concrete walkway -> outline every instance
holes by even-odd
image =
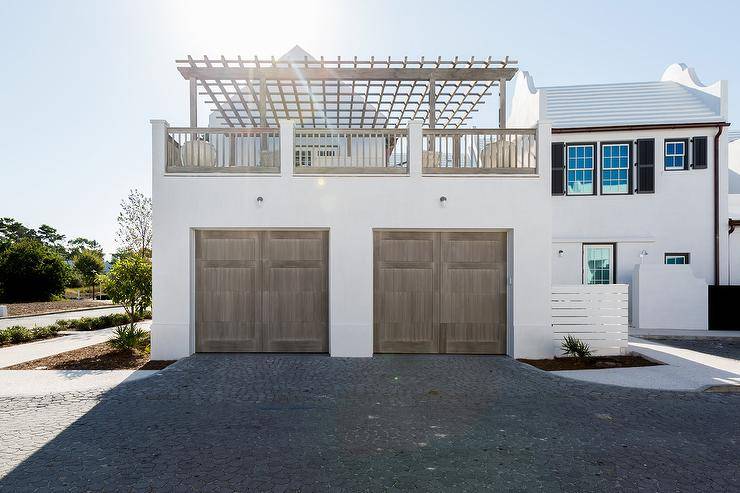
[[[704,390],[710,387],[723,386],[740,386],[740,361],[681,348],[674,347],[635,337],[629,337],[629,350],[665,364],[659,366],[594,370],[557,371],[552,373],[565,377],[596,383],[638,388],[666,390]]]
[[[0,369],[13,365],[73,350],[107,341],[112,335],[114,328],[107,328],[94,331],[74,331],[60,332],[65,335],[59,337],[33,342],[0,348]],[[139,323],[139,327],[149,331],[150,321]]]
[[[124,383],[139,380],[156,374],[159,370],[1,370],[0,375],[0,397],[40,396],[61,393],[97,390],[104,391]]]
[[[59,320],[67,320],[85,317],[94,317],[116,313],[125,313],[124,309],[119,306],[114,307],[93,308],[39,315],[35,315],[24,317],[0,318],[0,328],[6,328],[12,326],[19,325],[27,327],[50,325]]]

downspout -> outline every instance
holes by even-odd
[[[717,286],[721,283],[719,281],[720,271],[720,265],[719,253],[720,247],[719,202],[719,179],[720,175],[719,162],[719,140],[725,125],[718,125],[716,134],[714,138],[714,146],[713,150],[714,160],[714,216],[714,285]]]

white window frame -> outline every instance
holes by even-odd
[[[566,195],[575,196],[588,196],[596,194],[597,186],[597,145],[594,143],[574,143],[572,144],[566,144],[565,155],[565,189]],[[569,172],[571,171],[570,164],[570,152],[571,147],[576,149],[581,148],[592,148],[591,163],[591,168],[574,168],[573,171],[577,173],[579,171],[591,171],[591,184],[592,188],[590,192],[573,192],[569,191]]]
[[[630,194],[631,182],[631,167],[630,163],[631,151],[631,144],[628,142],[607,142],[601,144],[600,169],[599,185],[601,195],[626,195]],[[614,148],[627,148],[627,161],[626,168],[612,168],[606,169],[604,166],[607,158],[604,156],[604,152],[607,147]],[[615,192],[605,191],[604,185],[604,181],[607,171],[613,171],[615,170],[620,171],[624,170],[626,173],[627,182],[624,191],[619,191]],[[612,155],[607,159],[613,159]]]
[[[589,284],[587,280],[587,275],[589,271],[588,262],[588,257],[587,253],[590,248],[608,248],[610,253],[609,256],[609,260],[608,283],[599,283],[602,284],[615,284],[615,278],[616,268],[615,261],[616,257],[615,252],[616,245],[611,243],[597,244],[583,244],[582,253],[582,284],[586,285]]]
[[[679,139],[676,138],[672,139],[666,139],[664,142],[664,147],[663,166],[665,171],[684,171],[688,169],[688,162],[689,148],[688,139]],[[668,153],[668,144],[680,144],[684,147],[684,152],[680,154],[675,153],[671,154]],[[675,158],[680,156],[683,160],[683,165],[679,167],[675,165],[669,167],[666,163],[666,158],[669,157]]]

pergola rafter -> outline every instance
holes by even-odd
[[[398,128],[417,118],[424,119],[424,126],[438,128],[458,128],[466,125],[486,96],[491,95],[493,86],[499,86],[500,125],[505,126],[505,84],[517,73],[514,60],[472,59],[466,60],[441,58],[410,60],[406,57],[396,60],[392,58],[361,60],[357,58],[328,60],[322,57],[317,60],[307,55],[299,59],[226,58],[192,57],[177,61],[179,73],[191,83],[191,126],[196,126],[197,116],[193,103],[201,95],[214,111],[219,126],[236,127],[277,127],[281,118],[295,119],[298,126],[312,128]]]

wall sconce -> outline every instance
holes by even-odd
[[[262,196],[258,196],[256,200],[257,201],[257,205],[260,206],[263,204],[264,200]]]
[[[565,252],[563,251],[565,250],[560,249],[558,252],[558,257],[563,257]]]
[[[643,249],[640,253],[639,255],[640,257],[640,263],[642,264],[644,257],[645,257],[649,254],[648,253],[647,251]]]
[[[440,196],[439,198],[440,206],[444,207],[447,201],[447,197],[445,196]]]

